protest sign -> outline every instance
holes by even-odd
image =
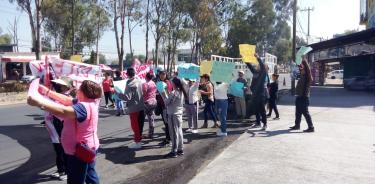
[[[233,82],[230,87],[230,94],[231,94],[236,97],[239,97],[244,98],[244,83],[238,82]]]
[[[212,81],[219,82],[223,82],[230,83],[230,82],[232,79],[232,74],[235,67],[235,63],[224,62],[214,61],[213,64],[211,78]]]
[[[120,94],[124,94],[125,93],[125,89],[127,80],[122,80],[118,81],[113,81],[114,88],[116,92],[116,93]]]
[[[296,56],[295,61],[297,65],[300,65],[302,62],[302,57],[314,49],[310,48],[312,47],[306,47],[302,46],[298,51],[296,54]]]
[[[210,75],[212,70],[213,62],[214,61],[202,61],[200,65],[200,75],[207,74],[209,74]]]
[[[239,46],[240,52],[241,57],[242,55],[242,61],[246,63],[258,64],[257,58],[253,55],[255,55],[256,47],[255,45],[244,44],[240,44]]]
[[[38,77],[42,77],[46,73],[50,72],[54,74],[54,77],[58,78],[64,76],[71,78],[73,80],[73,84],[77,89],[84,80],[91,80],[97,82],[99,85],[101,82],[101,70],[99,66],[82,63],[51,57],[52,58],[48,58],[48,61],[51,71],[46,71],[45,61],[30,61],[30,69],[33,75]]]
[[[142,65],[137,62],[131,67],[135,69],[136,75],[135,74],[136,78],[143,80],[144,81],[145,81],[146,75],[146,74],[150,72],[153,73],[154,73],[153,68],[152,70],[151,65],[147,64],[144,64]],[[121,74],[123,78],[127,79],[128,77],[125,70]]]
[[[73,61],[78,62],[82,62],[82,55],[72,55],[71,57],[70,55],[70,60]]]
[[[167,87],[167,84],[161,81],[160,81],[156,83],[156,86],[159,93],[160,93],[164,92],[166,87]]]
[[[178,74],[179,78],[184,79],[190,79],[194,80],[199,78],[200,72],[200,67],[197,65],[190,63],[183,63],[185,64],[180,64],[178,67]]]
[[[38,88],[39,90],[39,85],[40,79],[38,78],[34,80],[33,80],[30,85],[28,91],[28,97],[32,97],[34,99],[39,101],[43,101],[43,103],[47,105],[51,105],[57,107],[62,107],[64,106],[60,104],[55,102],[52,100],[40,94]]]

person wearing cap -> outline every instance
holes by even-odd
[[[186,99],[185,100],[185,109],[188,119],[188,128],[185,132],[198,133],[198,104],[199,98],[198,94],[199,84],[195,79],[181,79],[181,80],[184,84],[185,90],[188,94]]]
[[[306,60],[303,60],[301,64],[302,65],[299,65],[300,74],[300,78],[297,83],[296,90],[296,98],[295,103],[296,107],[295,118],[295,125],[291,127],[290,126],[290,130],[299,130],[301,121],[302,115],[304,116],[308,125],[308,129],[304,130],[304,132],[314,132],[315,130],[312,120],[311,116],[308,110],[310,93],[310,87],[313,79],[311,74],[310,67]]]
[[[237,116],[240,118],[238,119],[243,119],[246,115],[246,101],[244,96],[242,97],[235,97],[235,104]],[[238,73],[238,77],[237,82],[243,83],[244,85],[244,92],[247,88],[247,82],[245,78],[244,77],[244,71],[239,71]]]
[[[274,119],[274,120],[278,120],[279,118],[279,113],[277,107],[276,101],[278,97],[277,98],[278,88],[278,79],[279,75],[277,74],[273,74],[272,77],[272,83],[270,83],[269,88],[269,95],[270,97],[268,101],[269,109],[269,114],[268,112],[267,117],[271,117],[272,112],[274,109],[276,116]]]

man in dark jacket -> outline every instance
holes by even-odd
[[[296,115],[295,124],[293,127],[290,127],[290,130],[299,130],[301,121],[302,115],[304,116],[308,125],[308,129],[304,130],[304,132],[314,132],[315,130],[312,121],[311,116],[308,110],[310,93],[310,86],[312,81],[312,77],[311,73],[310,68],[306,60],[303,60],[301,65],[299,65],[300,74],[300,78],[297,83],[296,90],[296,99],[295,103],[296,107],[296,110],[295,117]]]
[[[257,54],[255,54],[256,59],[257,58],[259,65],[259,69],[257,69],[252,65],[250,63],[246,63],[246,64],[252,73],[253,75],[252,81],[251,83],[252,97],[251,101],[252,105],[252,113],[250,114],[255,114],[257,118],[256,119],[256,127],[260,127],[260,122],[262,121],[263,122],[263,126],[262,130],[266,130],[267,128],[267,120],[265,106],[266,96],[265,89],[265,85],[267,72],[265,66],[265,65],[261,59],[259,58]]]
[[[276,116],[274,119],[274,120],[278,120],[279,118],[279,113],[278,111],[276,102],[278,97],[277,98],[278,88],[278,79],[279,75],[277,74],[273,74],[272,77],[273,82],[269,84],[269,91],[270,97],[268,101],[269,108],[269,112],[267,116],[267,117],[271,117],[272,112],[274,109]]]

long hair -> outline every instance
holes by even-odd
[[[309,79],[309,82],[313,81],[313,77],[311,71],[310,66],[306,60],[304,60],[303,59],[302,64],[304,68],[303,68],[305,71],[305,76],[306,74],[308,81]]]
[[[175,86],[178,90],[182,91],[185,98],[187,98],[187,96],[188,96],[186,91],[185,88],[184,88],[182,83],[181,80],[175,77],[175,78],[172,79],[172,81]]]

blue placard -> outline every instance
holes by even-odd
[[[184,64],[180,64],[178,67],[178,74],[179,78],[184,79],[192,79],[194,80],[199,78],[200,72],[200,66],[190,63],[186,63]]]
[[[244,83],[238,82],[233,82],[230,87],[230,94],[231,94],[236,97],[239,97],[244,98]]]
[[[160,93],[164,92],[166,87],[167,87],[167,84],[164,82],[160,81],[156,83],[156,86],[159,93]]]

